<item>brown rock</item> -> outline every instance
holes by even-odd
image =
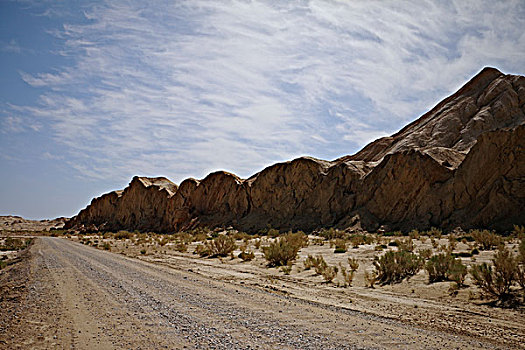
[[[93,224],[104,228],[169,232],[196,226],[229,226],[252,231],[267,227],[310,230],[323,226],[333,226],[372,229],[382,226],[397,229],[425,228],[439,226],[447,229],[485,227],[507,230],[514,224],[525,224],[525,217],[521,211],[525,206],[525,161],[523,152],[525,135],[525,77],[506,75],[493,68],[485,68],[458,91],[438,104],[430,111],[395,134],[372,142],[354,155],[328,161],[305,157],[273,165],[245,180],[223,171],[210,174],[204,180],[186,179],[178,188],[166,178],[135,178],[124,191],[115,191],[96,199],[69,222],[69,226]]]

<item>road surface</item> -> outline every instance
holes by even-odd
[[[495,346],[464,336],[415,328],[397,321],[360,312],[305,301],[261,290],[210,279],[191,272],[147,263],[58,238],[42,237],[37,239],[31,248],[31,278],[25,303],[12,316],[13,327],[5,330],[0,347],[11,348],[116,349],[361,349],[395,348],[428,349],[445,348],[449,349],[490,348]]]

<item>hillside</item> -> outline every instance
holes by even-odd
[[[244,180],[233,174],[220,171],[210,174],[202,180],[186,179],[178,186],[164,178],[135,177],[125,190],[112,192],[93,199],[90,205],[67,223],[67,228],[111,230],[117,229],[169,232],[200,226],[232,226],[242,230],[255,231],[269,226],[280,229],[309,230],[330,226],[360,228],[373,231],[384,225],[391,229],[425,229],[433,226],[449,229],[459,226],[463,228],[483,227],[504,230],[511,229],[513,224],[525,224],[525,156],[525,77],[504,74],[493,68],[485,68],[454,94],[439,103],[430,111],[395,134],[372,142],[356,154],[329,161],[306,157],[273,165]]]

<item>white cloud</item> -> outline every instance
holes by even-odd
[[[332,158],[355,151],[374,138],[394,131],[430,108],[485,65],[497,65],[503,70],[519,71],[525,64],[525,5],[521,2],[432,2],[312,1],[301,2],[245,1],[203,1],[154,3],[112,1],[85,9],[86,23],[66,23],[58,36],[65,41],[61,53],[73,60],[73,65],[65,68],[57,67],[54,73],[22,74],[22,79],[31,86],[45,89],[37,106],[11,107],[53,127],[57,143],[65,145],[71,157],[70,166],[85,176],[126,178],[134,174],[163,173],[178,181],[187,176],[204,176],[207,171],[225,169],[247,176],[272,162],[304,154]]]

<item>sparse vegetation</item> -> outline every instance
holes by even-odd
[[[471,230],[470,234],[478,244],[481,250],[490,250],[499,246],[502,242],[502,238],[494,232],[487,230]]]
[[[268,262],[268,266],[285,266],[290,262],[295,260],[300,249],[308,245],[308,238],[303,232],[299,232],[295,233],[289,233],[278,238],[269,244],[269,245],[262,248],[264,256]]]
[[[231,254],[236,248],[235,240],[233,237],[225,235],[218,235],[217,237],[211,240],[206,242],[205,246],[208,253],[207,255],[211,257],[225,257]]]
[[[517,267],[517,263],[511,252],[507,248],[500,246],[492,261],[493,266],[484,262],[480,265],[474,265],[470,272],[476,285],[487,295],[503,300],[508,299],[510,295],[510,289],[513,283],[516,279]]]
[[[425,268],[429,276],[429,283],[450,280],[455,281],[460,286],[464,284],[464,280],[467,273],[467,269],[465,265],[462,264],[461,260],[455,258],[449,253],[442,253],[432,256],[426,264]]]
[[[396,252],[392,251],[386,252],[383,256],[375,258],[374,265],[377,271],[377,280],[384,284],[396,283],[402,281],[404,278],[412,276],[418,272],[421,268],[424,260],[416,254],[406,251],[401,250]]]

